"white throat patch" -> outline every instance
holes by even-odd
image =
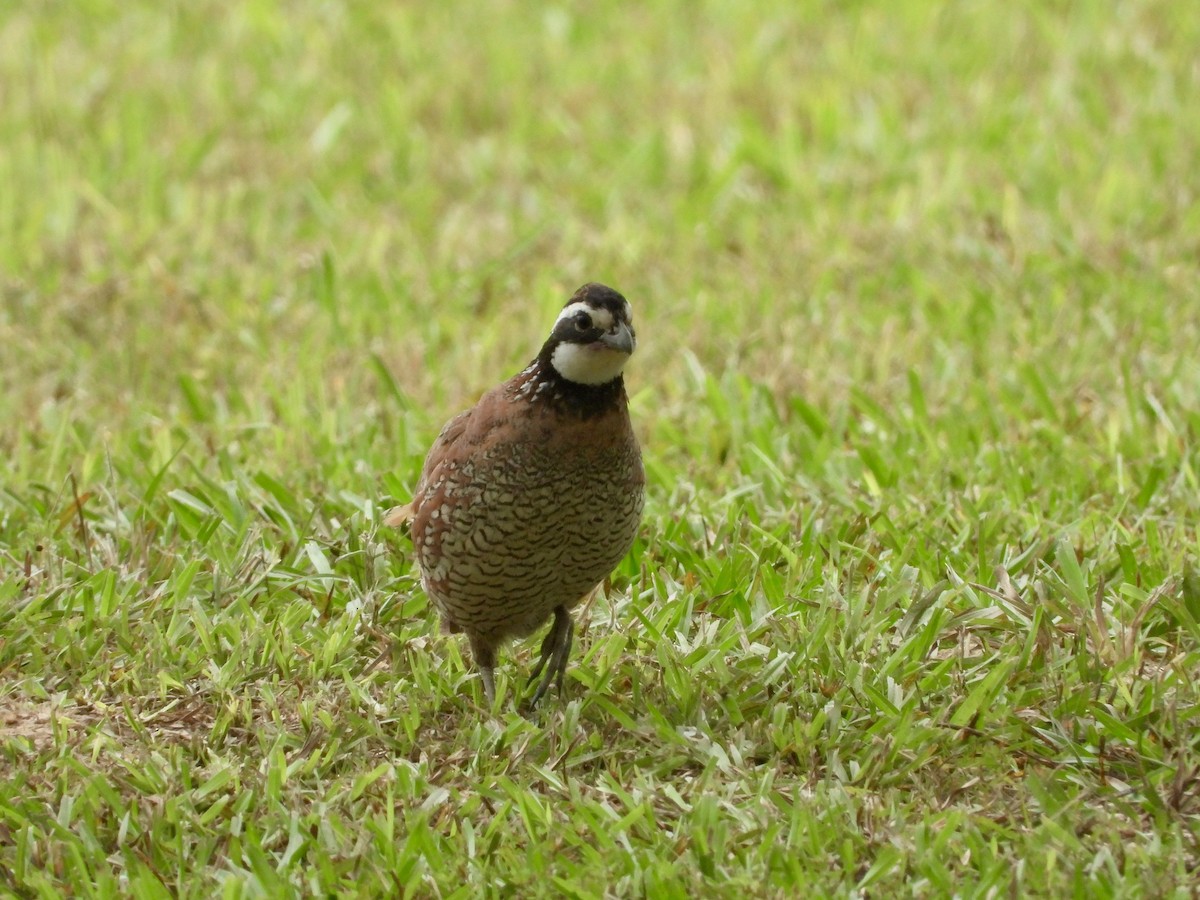
[[[608,348],[599,343],[585,344],[564,343],[556,347],[551,357],[551,364],[562,377],[571,382],[590,385],[599,385],[607,383],[619,377],[629,355]]]

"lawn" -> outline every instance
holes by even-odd
[[[1200,193],[1200,10],[1184,2],[848,3],[418,3],[12,0],[0,7],[0,896],[491,896],[1190,896],[1200,876]],[[492,710],[460,638],[439,636],[404,534],[381,524],[383,510],[407,498],[441,423],[534,356],[564,299],[590,279],[612,284],[634,304],[640,346],[626,373],[649,478],[646,516],[635,548],[584,612],[564,691],[527,718],[520,697],[540,640],[517,642],[502,655]]]

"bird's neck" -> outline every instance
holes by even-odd
[[[627,398],[623,378],[619,375],[610,381],[596,385],[583,384],[566,379],[554,368],[546,354],[542,354],[512,380],[511,391],[515,399],[537,404],[544,404],[557,412],[585,419],[609,413],[627,406]]]

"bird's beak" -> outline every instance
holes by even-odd
[[[629,355],[633,354],[636,344],[636,339],[628,324],[621,322],[616,325],[615,330],[601,336],[599,340],[603,345],[609,349]]]

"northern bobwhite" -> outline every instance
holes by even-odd
[[[554,621],[529,682],[545,671],[530,703],[535,705],[554,681],[560,691],[574,635],[570,609],[600,584],[631,548],[640,523],[644,499],[644,473],[639,446],[631,426],[622,372],[636,345],[630,304],[615,289],[591,282],[580,288],[566,303],[538,355],[522,372],[485,394],[474,407],[449,420],[431,447],[412,501],[387,513],[385,524],[411,523],[411,535],[424,589],[441,615],[443,632],[465,632],[489,702],[493,703],[496,649],[507,639],[531,634],[553,613]]]

